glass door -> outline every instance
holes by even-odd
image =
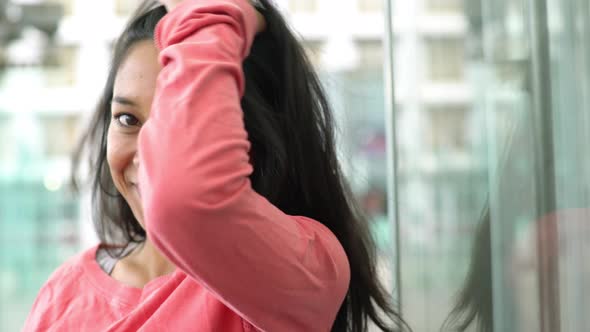
[[[391,71],[386,72],[393,101],[390,105],[390,181],[395,198],[389,215],[396,233],[396,263],[399,267],[395,283],[403,314],[415,331],[584,331],[590,327],[584,308],[589,308],[590,253],[586,238],[590,233],[589,215],[590,161],[586,148],[590,142],[589,88],[590,68],[590,42],[589,3],[581,0],[506,0],[492,1],[422,0],[418,1],[390,1],[387,13]]]

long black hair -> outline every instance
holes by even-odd
[[[449,314],[441,327],[441,331],[465,332],[474,328],[478,332],[494,332],[494,303],[493,298],[494,270],[492,264],[492,223],[504,225],[514,225],[519,219],[530,218],[541,221],[542,215],[530,215],[530,206],[523,197],[528,198],[535,190],[534,173],[515,160],[532,160],[534,157],[530,148],[533,139],[531,123],[524,118],[516,118],[515,124],[508,129],[505,147],[498,168],[498,174],[496,182],[490,182],[487,200],[484,205],[474,234],[469,267],[464,282],[459,291],[455,302]],[[504,252],[510,253],[513,249],[515,240],[510,233],[503,233],[502,237]],[[492,210],[490,201],[494,199],[501,199],[502,209]],[[513,326],[515,318],[505,315],[502,327]],[[510,301],[504,300],[503,306],[513,305]],[[492,211],[496,213],[492,220]]]
[[[357,205],[340,167],[335,149],[334,121],[330,107],[322,87],[300,44],[277,9],[267,0],[258,0],[259,11],[264,15],[267,25],[266,30],[256,36],[249,55],[243,63],[246,85],[245,93],[241,102],[244,113],[244,120],[251,144],[251,158],[254,170],[251,176],[252,188],[287,214],[307,216],[324,224],[336,235],[346,252],[351,267],[351,280],[348,292],[335,320],[332,331],[365,332],[371,321],[383,331],[396,331],[406,327],[390,301],[390,297],[377,278],[374,247],[365,218]],[[116,43],[110,73],[88,130],[82,139],[73,159],[75,171],[85,151],[89,151],[92,186],[93,221],[101,243],[116,245],[107,248],[113,257],[120,257],[128,245],[145,241],[146,233],[137,221],[126,201],[114,186],[106,159],[107,133],[111,115],[111,102],[116,73],[131,46],[139,41],[152,39],[156,24],[166,13],[166,9],[153,0],[147,0],[140,7]]]
[[[491,251],[491,222],[490,207],[487,201],[474,236],[469,269],[466,277],[452,310],[444,322],[441,331],[465,332],[475,325],[477,332],[493,332],[493,305]]]

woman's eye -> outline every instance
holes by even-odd
[[[121,125],[125,127],[129,127],[138,125],[139,124],[139,120],[135,117],[133,115],[127,114],[118,114],[120,115],[115,115],[115,120]]]

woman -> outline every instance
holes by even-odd
[[[372,244],[337,163],[330,110],[319,83],[302,50],[278,12],[267,0],[257,2],[257,10],[245,0],[166,0],[163,7],[146,2],[116,43],[112,68],[91,127],[81,146],[91,146],[91,169],[95,169],[93,189],[94,220],[101,244],[76,256],[60,267],[43,287],[26,322],[25,331],[365,331],[370,320],[384,331],[395,331],[401,324],[375,274]]]

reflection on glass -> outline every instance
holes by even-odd
[[[464,80],[465,60],[465,52],[464,45],[465,41],[461,39],[442,37],[429,37],[425,41],[428,70],[427,80],[434,82],[440,81],[453,82]]]
[[[115,3],[115,12],[117,15],[126,17],[132,14],[133,10],[137,7],[137,3],[127,0],[116,0]]]
[[[289,11],[295,13],[302,13],[300,12],[312,13],[317,10],[318,6],[318,0],[301,0],[297,1],[289,1]]]
[[[424,21],[407,23],[396,34],[396,90],[402,102],[396,109],[399,174],[396,180],[399,204],[400,250],[402,312],[416,331],[585,331],[590,323],[583,308],[588,308],[590,252],[586,243],[590,183],[587,172],[590,160],[584,148],[590,140],[590,120],[588,116],[590,64],[588,3],[583,1],[540,1],[504,0],[500,1],[434,1],[398,4],[394,7],[393,20],[413,14],[441,24],[435,34]],[[416,73],[424,73],[423,79],[416,79]]]
[[[358,7],[361,12],[366,12],[375,13],[380,12],[384,9],[382,0],[358,0]]]
[[[456,13],[461,11],[464,1],[468,2],[471,0],[426,0],[426,6],[428,11],[435,12],[447,12]]]

